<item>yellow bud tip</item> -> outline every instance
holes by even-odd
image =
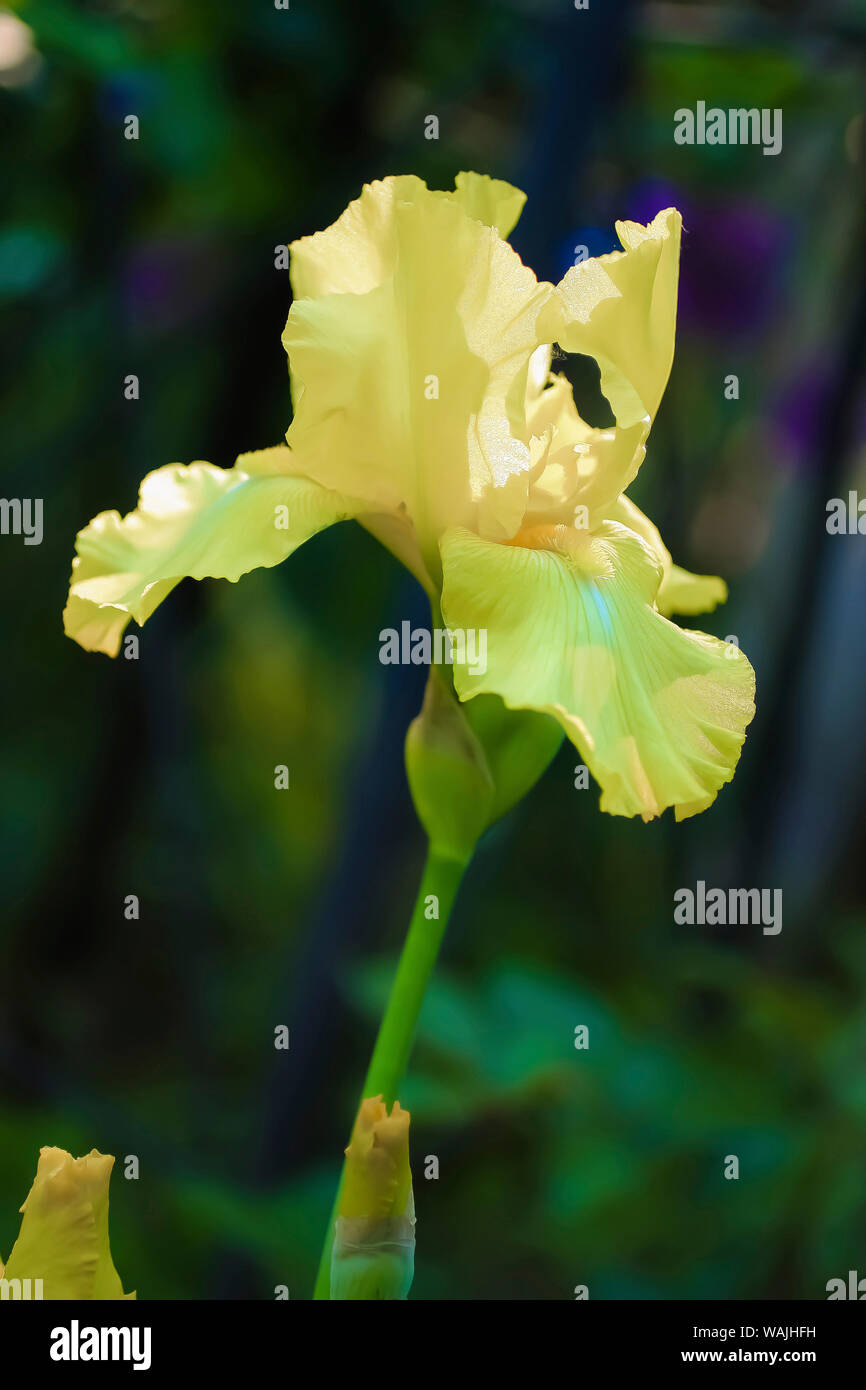
[[[357,1115],[350,1143],[346,1150],[346,1171],[339,1212],[340,1217],[351,1219],[365,1218],[373,1221],[402,1216],[407,1209],[411,1183],[408,1142],[410,1115],[396,1100],[389,1115],[381,1095],[363,1099]]]
[[[68,1203],[80,1194],[96,1206],[107,1201],[109,1179],[115,1160],[112,1155],[103,1155],[94,1149],[86,1156],[75,1158],[65,1150],[45,1145],[40,1150],[35,1180],[28,1195],[20,1209],[22,1214],[39,1202],[49,1205]]]
[[[109,1182],[115,1159],[94,1150],[78,1159],[59,1147],[45,1146],[40,1151],[35,1178],[21,1209],[21,1229],[6,1265],[5,1279],[40,1280],[40,1297],[50,1300],[110,1300],[136,1297],[124,1293],[110,1254],[109,1229]]]

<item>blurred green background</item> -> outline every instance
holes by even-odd
[[[685,217],[677,358],[635,493],[682,564],[728,578],[730,604],[695,625],[738,639],[758,670],[758,710],[735,781],[696,821],[641,824],[600,815],[595,792],[574,789],[575,750],[567,744],[532,795],[484,841],[458,903],[401,1100],[412,1110],[418,1220],[416,1299],[568,1299],[584,1283],[593,1298],[823,1298],[827,1279],[866,1269],[866,926],[862,770],[866,748],[866,563],[861,536],[827,536],[825,502],[865,484],[864,3],[642,4],[525,0],[246,3],[33,0],[0,17],[4,208],[1,242],[3,496],[45,498],[42,546],[2,536],[2,932],[0,936],[0,1250],[8,1255],[41,1144],[140,1157],[140,1180],[112,1182],[112,1246],[124,1283],[145,1298],[272,1298],[275,1284],[308,1297],[340,1156],[424,851],[401,769],[404,730],[420,704],[423,671],[378,664],[379,629],[425,618],[420,591],[368,534],[350,523],[318,536],[287,564],[232,584],[185,582],[143,630],[138,662],[87,655],[61,634],[74,533],[103,508],[131,509],[142,474],[172,460],[231,464],[239,451],[278,442],[290,421],[288,378],[280,340],[291,292],[273,248],[329,224],[370,178],[411,171],[444,188],[463,167],[514,180],[530,197],[512,241],[540,278],[559,278],[582,243],[595,255],[614,247],[613,221],[677,204]],[[784,931],[675,926],[673,892],[698,880],[784,889]],[[672,112],[696,104],[782,108],[784,150],[675,145]],[[291,791],[274,790],[273,767],[290,766]],[[141,400],[124,400],[126,374],[140,376]],[[272,1047],[277,1024],[291,1028],[289,1052]],[[137,143],[122,136],[128,113],[141,119]],[[422,1178],[428,1154],[440,1157],[439,1181]],[[730,1153],[740,1156],[740,1181],[722,1177]],[[590,1025],[590,1050],[573,1047],[578,1024]],[[423,138],[428,113],[440,118],[439,141]],[[124,897],[135,893],[141,919],[125,920]],[[739,400],[724,399],[728,374],[739,376]]]

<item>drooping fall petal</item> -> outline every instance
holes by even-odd
[[[457,528],[443,537],[443,613],[450,628],[487,630],[487,669],[483,674],[455,661],[454,683],[462,700],[483,692],[497,693],[510,708],[533,708],[555,716],[577,747],[602,789],[601,808],[611,813],[650,819],[672,805],[679,819],[706,808],[733,773],[753,710],[754,672],[739,649],[699,632],[684,631],[659,613],[654,605],[662,568],[643,540],[620,524],[607,521],[592,535],[563,527],[542,527],[519,536],[513,545],[494,544]]]
[[[320,529],[357,513],[358,506],[305,478],[291,475],[291,450],[280,446],[240,456],[233,469],[221,469],[205,462],[169,465],[146,476],[141,485],[138,507],[122,519],[117,511],[102,512],[78,536],[64,623],[66,633],[86,648],[116,655],[130,617],[141,625],[183,577],[236,579],[254,568],[277,565]]]

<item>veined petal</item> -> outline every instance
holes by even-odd
[[[77,1160],[60,1148],[41,1149],[36,1177],[22,1208],[23,1218],[20,1232],[4,1272],[7,1279],[42,1279],[45,1300],[133,1299],[135,1294],[125,1295],[110,1253],[108,1225],[109,1180],[115,1158],[95,1152]]]
[[[655,415],[668,380],[674,352],[680,241],[682,218],[673,208],[661,211],[647,227],[630,221],[615,224],[624,250],[586,260],[568,270],[539,322],[541,336],[557,342],[567,351],[588,355],[599,363],[602,387],[619,426],[632,426]]]
[[[116,655],[130,617],[141,625],[183,577],[238,579],[253,568],[275,566],[317,531],[362,509],[347,498],[334,495],[307,478],[290,475],[291,450],[280,446],[240,456],[234,468],[225,470],[204,462],[168,465],[144,477],[137,508],[122,519],[117,511],[101,512],[78,536],[64,623],[66,633],[86,648]]]
[[[485,692],[498,694],[509,707],[542,710],[558,719],[602,787],[601,808],[611,813],[650,819],[672,805],[679,819],[707,808],[733,773],[753,710],[754,674],[739,649],[702,633],[683,630],[661,615],[653,605],[662,570],[643,540],[619,523],[606,522],[592,535],[561,527],[540,527],[508,544],[486,542],[459,528],[443,536],[443,614],[449,628],[487,632],[487,669],[482,673],[454,660],[454,683],[461,700]]]
[[[465,184],[457,196],[429,192],[420,180],[406,177],[369,185],[333,228],[292,248],[301,263],[283,341],[290,358],[295,416],[287,438],[304,460],[304,472],[332,490],[367,499],[369,511],[408,513],[427,567],[438,571],[437,538],[449,524],[466,524],[481,534],[508,537],[521,525],[530,459],[524,412],[529,359],[537,346],[536,320],[553,287],[540,285],[500,235],[464,209],[485,201],[497,204],[497,193],[482,194],[478,183]]]
[[[609,519],[627,526],[644,540],[662,567],[662,579],[656,599],[656,604],[660,612],[666,615],[676,613],[692,616],[711,611],[727,599],[727,586],[720,577],[694,574],[675,564],[656,526],[630,499],[622,496],[612,505],[607,514]]]

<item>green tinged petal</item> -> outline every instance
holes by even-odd
[[[111,1257],[108,1226],[109,1180],[115,1158],[94,1152],[76,1160],[63,1150],[48,1147],[41,1149],[36,1178],[21,1210],[23,1218],[19,1235],[4,1271],[5,1279],[42,1279],[44,1300],[91,1300],[135,1298],[135,1294],[125,1295]]]
[[[448,627],[487,629],[488,666],[483,674],[454,663],[455,688],[463,701],[482,693],[497,693],[510,708],[531,708],[555,716],[579,750],[602,789],[601,808],[611,813],[650,819],[672,805],[679,819],[706,808],[733,773],[753,710],[754,674],[743,653],[711,636],[681,629],[660,614],[654,604],[662,569],[642,539],[621,525],[607,521],[592,535],[561,527],[538,528],[529,545],[501,545],[481,540],[462,528],[450,531],[443,539],[443,611]]]
[[[64,623],[65,631],[85,648],[116,655],[130,617],[141,625],[183,577],[236,579],[252,569],[276,565],[320,529],[357,513],[358,507],[306,478],[291,475],[292,455],[285,445],[242,455],[232,469],[224,470],[205,462],[169,465],[144,477],[137,508],[122,519],[117,511],[102,512],[78,535]]]
[[[720,577],[707,575],[696,575],[672,563],[662,581],[657,598],[657,607],[664,615],[677,614],[693,616],[712,611],[727,599],[727,586]]]

